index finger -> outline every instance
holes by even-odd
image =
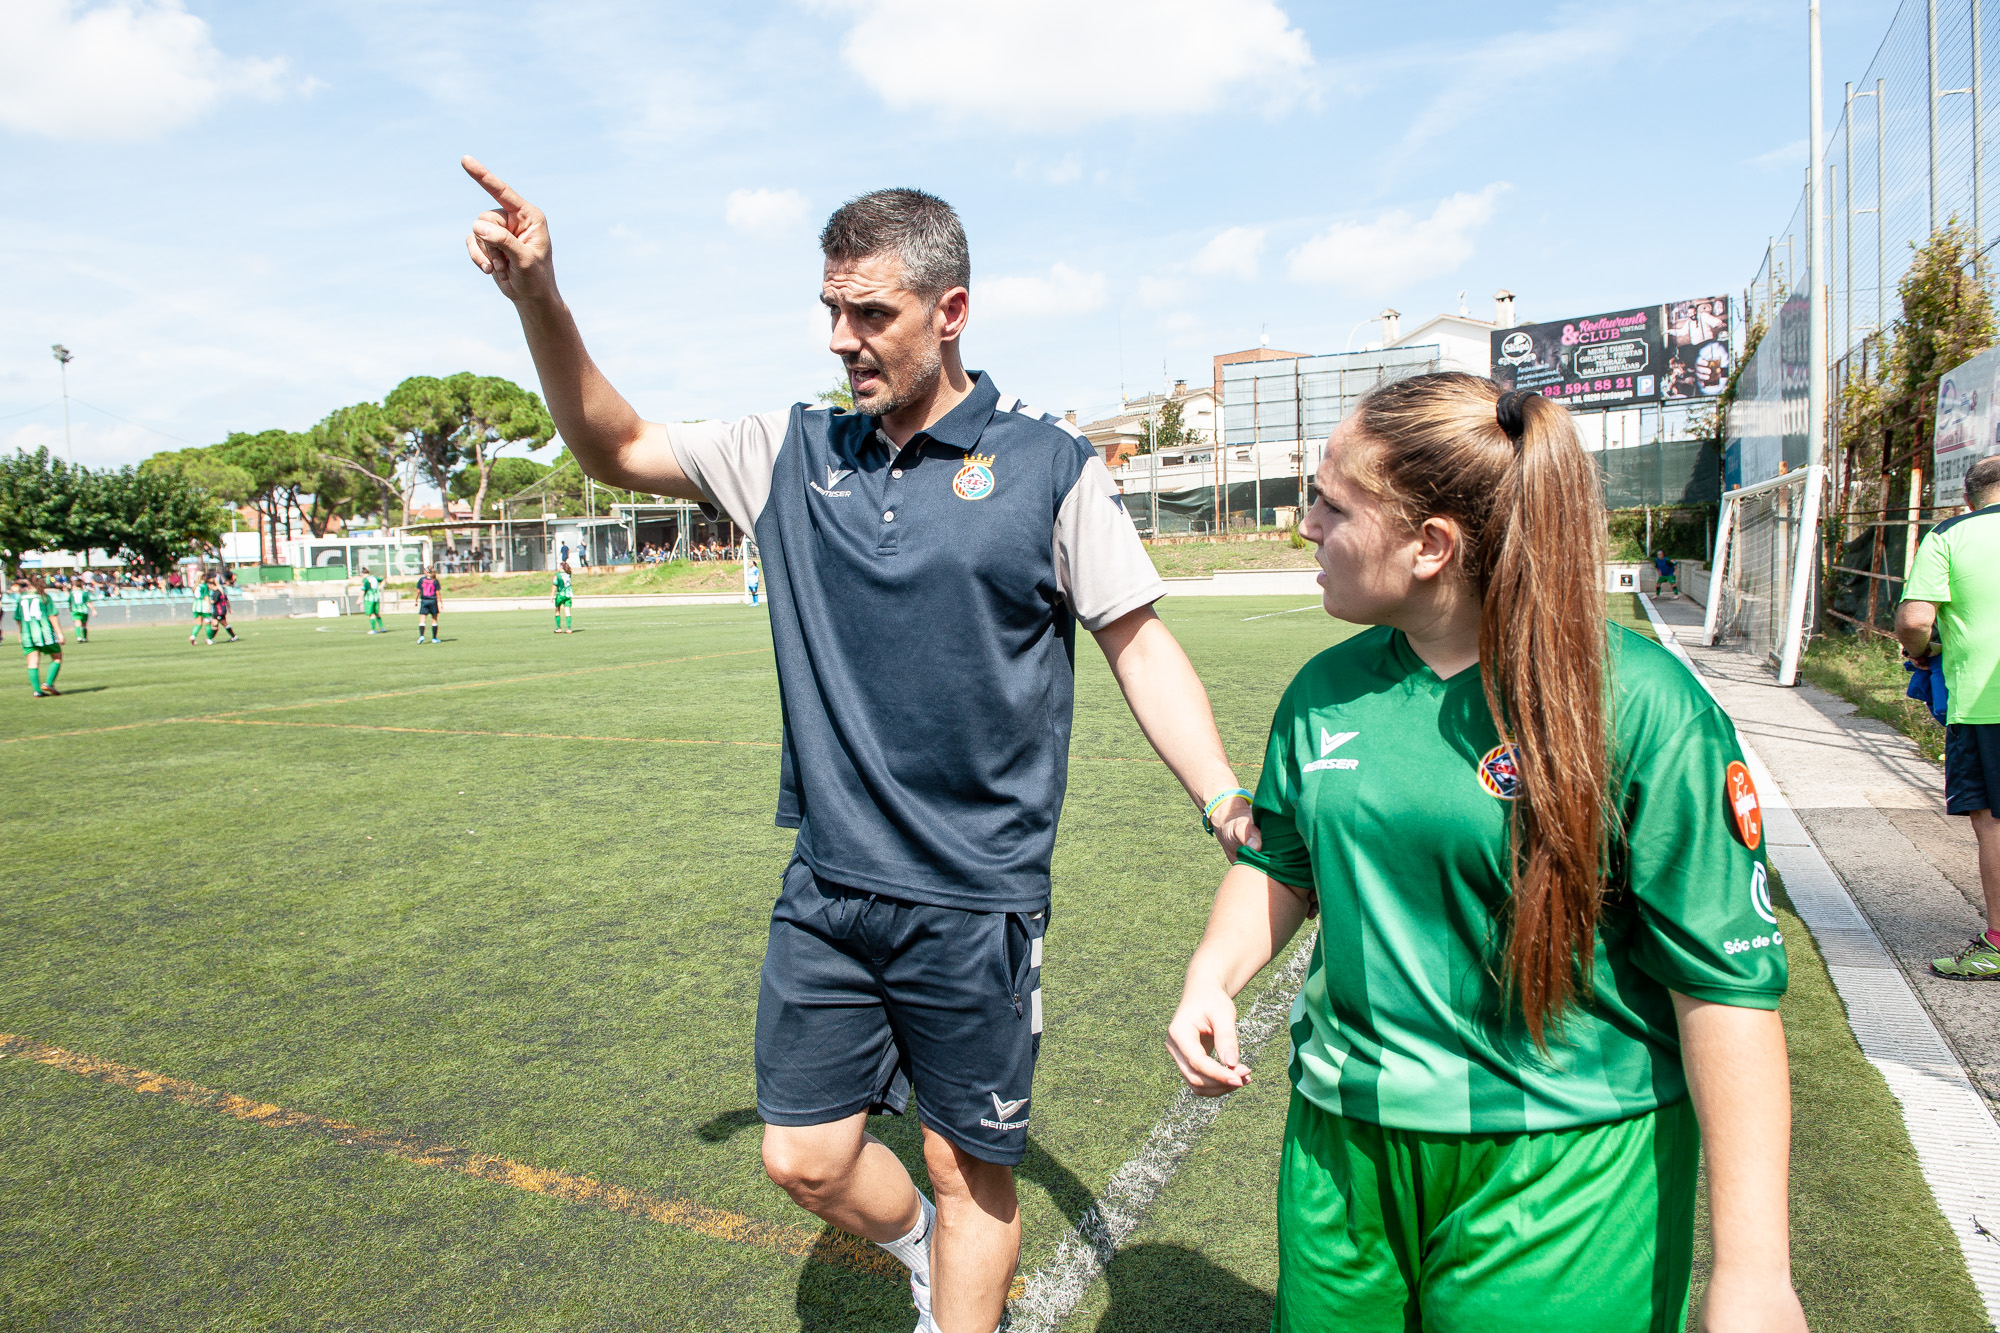
[[[521,212],[529,206],[521,196],[474,157],[466,155],[461,158],[461,167],[499,203],[510,212]]]

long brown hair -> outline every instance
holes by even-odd
[[[1495,382],[1462,372],[1407,378],[1373,390],[1358,407],[1357,446],[1342,458],[1346,474],[1413,530],[1431,515],[1451,519],[1460,529],[1459,570],[1481,599],[1479,654],[1486,700],[1497,730],[1514,741],[1521,788],[1512,810],[1512,890],[1506,955],[1508,976],[1534,1041],[1545,1048],[1547,1030],[1589,985],[1607,863],[1610,790],[1605,616],[1600,581],[1605,529],[1597,474],[1565,409],[1537,395],[1518,395],[1509,405],[1521,413],[1518,445],[1496,417],[1502,394]]]

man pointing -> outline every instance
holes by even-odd
[[[463,165],[500,205],[475,221],[467,249],[516,306],[553,418],[582,469],[612,486],[709,502],[754,535],[762,557],[784,716],[778,823],[799,830],[770,926],[757,1018],[756,1064],[765,1169],[803,1208],[882,1245],[910,1268],[921,1332],[987,1333],[998,1326],[1019,1252],[1019,1219],[1011,1169],[1024,1155],[1043,1011],[1039,978],[1050,905],[1050,861],[1065,783],[1072,713],[1074,625],[1095,635],[1144,733],[1210,822],[1226,856],[1255,838],[1246,797],[1226,760],[1203,687],[1151,604],[1165,592],[1095,451],[1062,419],[1030,408],[963,364],[959,342],[969,319],[969,258],[960,220],[945,202],[916,190],[878,190],[842,205],[824,227],[822,303],[854,393],[852,413],[804,404],[734,420],[670,426],[643,420],[594,366],[555,284],[546,218],[472,158]],[[923,1198],[900,1161],[865,1129],[869,1112],[904,1112],[914,1098],[937,1204]]]

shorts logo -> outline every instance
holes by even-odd
[[[1478,778],[1482,787],[1489,795],[1502,800],[1516,800],[1520,794],[1521,782],[1517,749],[1512,742],[1504,742],[1483,754],[1478,767]]]
[[[997,1092],[989,1094],[993,1103],[996,1119],[981,1118],[979,1123],[984,1127],[1008,1131],[1023,1128],[1029,1123],[1026,1118],[1016,1121],[1009,1121],[1009,1117],[1021,1110],[1028,1103],[1029,1099],[1003,1100]]]
[[[1764,864],[1760,861],[1753,868],[1750,883],[1751,904],[1758,916],[1770,923],[1776,925],[1777,921],[1770,897],[1767,872]]]
[[[991,466],[996,459],[993,455],[966,454],[963,466],[955,476],[952,485],[954,493],[963,500],[975,501],[987,498],[994,490],[996,482]]]
[[[1726,796],[1735,830],[1739,839],[1750,850],[1755,851],[1761,843],[1761,810],[1754,783],[1746,766],[1740,761],[1731,761],[1725,771]]]

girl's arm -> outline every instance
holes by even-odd
[[[1188,1085],[1199,1095],[1218,1097],[1249,1083],[1252,1071],[1238,1061],[1235,996],[1290,940],[1308,914],[1306,894],[1244,864],[1229,869],[1215,897],[1205,935],[1188,965],[1182,998],[1168,1029],[1167,1048]]]
[[[1777,1012],[1700,1001],[1675,991],[1674,999],[1689,1084],[1703,1139],[1715,1259],[1698,1327],[1706,1333],[1806,1333],[1805,1319],[1792,1285],[1789,1261],[1788,1176],[1791,1119],[1787,1054],[1781,1021]]]

